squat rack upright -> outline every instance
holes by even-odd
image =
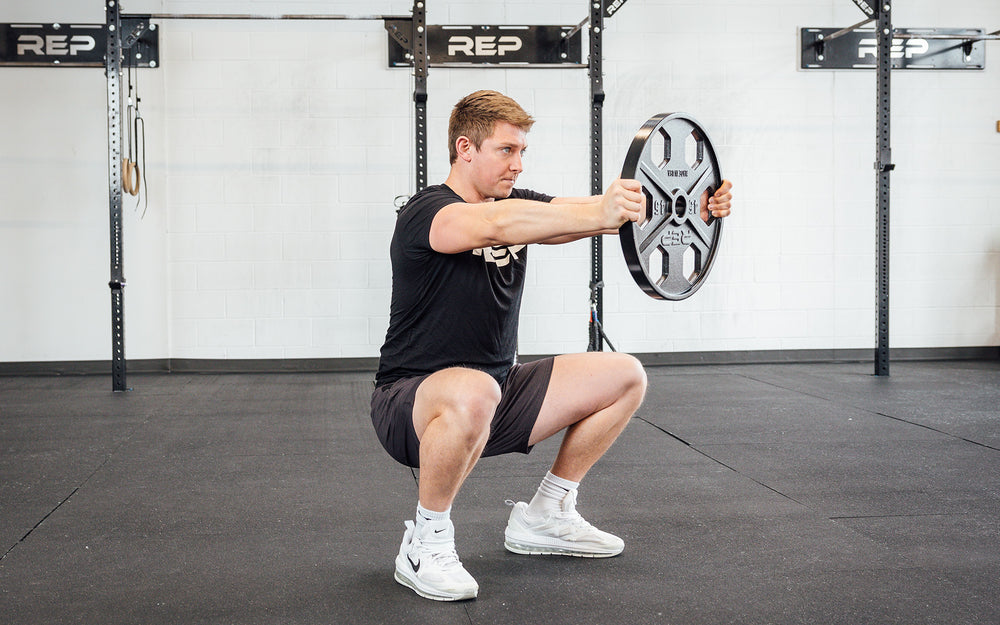
[[[891,141],[891,89],[892,57],[894,40],[927,39],[953,40],[968,58],[974,42],[1000,39],[1000,30],[986,34],[966,35],[931,33],[916,34],[896,31],[892,23],[892,0],[852,0],[868,19],[830,34],[814,44],[821,55],[825,46],[863,26],[876,22],[875,33],[877,40],[876,91],[876,159],[874,164],[877,175],[876,196],[876,265],[877,279],[876,294],[877,312],[876,335],[877,342],[874,355],[874,376],[888,376],[890,367],[889,325],[890,227],[890,204],[891,172],[896,168],[892,162]]]
[[[412,50],[414,73],[415,155],[415,183],[418,190],[427,186],[427,33],[425,0],[414,0],[411,16],[294,14],[271,15],[255,14],[177,14],[161,13],[136,15],[122,14],[119,0],[107,0],[105,4],[107,36],[105,67],[107,86],[109,191],[111,323],[112,347],[112,382],[115,393],[127,391],[124,317],[124,269],[121,155],[122,149],[121,90],[122,50],[132,45],[153,20],[356,20],[381,21],[407,19],[412,21]],[[624,3],[620,0],[588,0],[589,16],[577,26],[577,31],[589,21],[590,25],[588,73],[590,78],[591,114],[591,188],[594,195],[603,191],[601,162],[604,91],[601,73],[601,42],[604,16],[613,14]],[[601,237],[592,237],[591,248],[592,267],[591,276],[592,310],[588,351],[598,351],[604,348],[598,320],[603,317],[603,270]],[[139,20],[132,33],[122,33],[122,19]]]

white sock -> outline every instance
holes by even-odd
[[[450,506],[443,512],[432,511],[425,508],[418,502],[417,510],[415,518],[415,530],[419,532],[428,521],[450,520],[451,507]]]
[[[561,503],[568,492],[578,488],[580,482],[575,482],[558,477],[549,471],[542,481],[536,493],[528,505],[528,514],[537,517],[545,517],[560,510]]]

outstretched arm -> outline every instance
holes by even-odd
[[[623,223],[640,219],[645,213],[645,199],[636,180],[615,180],[604,195],[590,198],[574,198],[582,201],[549,203],[520,199],[507,199],[477,204],[455,203],[442,208],[433,219],[430,231],[430,244],[433,249],[442,253],[456,253],[491,246],[527,244],[548,241],[562,237],[583,238],[591,233],[616,230]]]

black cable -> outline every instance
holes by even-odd
[[[612,352],[618,352],[609,338],[605,331],[602,323],[598,315],[597,306],[598,290],[604,287],[604,281],[592,281],[590,284],[590,308],[591,320],[600,337],[607,343]]]

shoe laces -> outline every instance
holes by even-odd
[[[426,557],[442,569],[449,569],[462,566],[453,542],[450,546],[444,544],[422,543],[423,551],[422,557]]]
[[[556,513],[553,518],[558,519],[563,524],[579,530],[589,531],[597,529],[593,525],[581,516],[577,511],[573,510],[574,511],[564,511]]]
[[[418,543],[422,558],[426,558],[434,563],[442,569],[461,567],[461,563],[458,556],[453,539],[439,540],[415,538],[413,539]]]
[[[571,526],[583,530],[592,530],[596,528],[582,517],[576,509],[576,491],[570,490],[562,500],[560,511],[554,514],[553,517],[558,519]]]

